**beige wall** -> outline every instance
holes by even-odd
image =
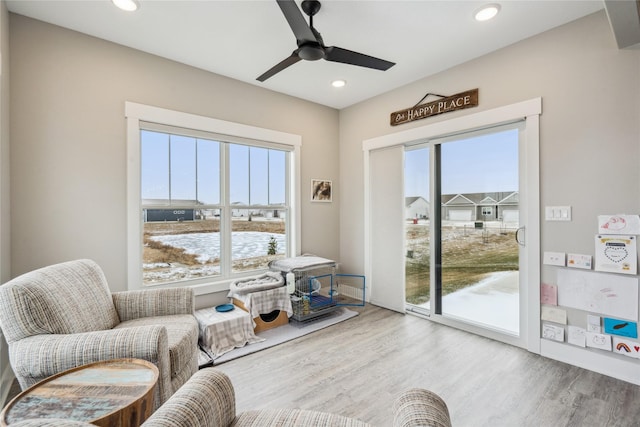
[[[10,133],[9,124],[9,102],[10,98],[9,85],[9,14],[5,2],[1,0],[0,5],[0,121],[0,284],[10,278],[10,233],[10,150],[9,137]]]
[[[310,178],[327,178],[339,183],[338,152],[338,110],[283,95],[18,15],[10,14],[12,147],[11,158],[12,197],[12,267],[13,276],[48,264],[81,257],[93,258],[102,266],[113,291],[126,289],[126,152],[124,102],[131,101],[301,135],[303,143],[301,154],[302,186],[302,250],[335,259],[339,254],[339,202],[328,204],[310,204]]]
[[[573,207],[573,220],[569,222],[541,222],[541,250],[592,254],[598,214],[640,213],[640,50],[618,50],[606,17],[602,11],[388,93],[340,111],[341,242],[340,257],[344,267],[352,271],[363,271],[363,160],[362,141],[371,138],[542,96],[543,111],[540,121],[540,176],[541,208],[547,205],[568,205]],[[427,92],[452,94],[479,87],[479,107],[446,114],[395,127],[389,125],[389,113],[412,106]]]

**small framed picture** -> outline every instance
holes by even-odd
[[[332,202],[332,183],[330,180],[318,179],[311,179],[311,202]]]

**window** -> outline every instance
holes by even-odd
[[[130,289],[153,285],[200,285],[214,288],[210,291],[228,289],[228,282],[235,278],[255,274],[266,269],[270,260],[294,255],[299,245],[299,202],[296,195],[300,138],[296,136],[127,102],[128,144],[128,181],[129,269]]]

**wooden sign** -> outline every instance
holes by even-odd
[[[390,120],[390,124],[394,126],[433,116],[444,113],[474,107],[478,105],[478,88],[447,97],[444,97],[436,101],[423,104],[407,109],[391,113]]]

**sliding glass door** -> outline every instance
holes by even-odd
[[[431,315],[438,315],[517,337],[520,332],[520,308],[522,296],[520,290],[520,246],[516,238],[520,227],[520,132],[517,124],[427,141],[420,145],[407,148],[405,152],[405,294],[409,310]]]

